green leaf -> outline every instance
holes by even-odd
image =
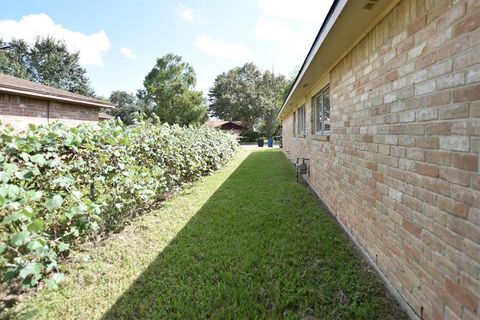
[[[28,243],[27,248],[31,251],[36,251],[43,248],[43,245],[38,241],[33,241]]]
[[[60,208],[63,203],[64,200],[63,199],[59,194],[55,195],[51,198],[49,199],[45,202],[44,206],[50,211]]]
[[[30,232],[26,230],[25,230],[18,233],[13,234],[10,238],[10,242],[13,246],[18,247],[23,245],[27,243],[30,236]]]
[[[0,243],[0,254],[1,254],[6,251],[7,247],[7,245],[5,243],[1,242]]]
[[[37,233],[43,231],[44,227],[44,221],[40,219],[35,219],[32,223],[28,225],[28,228],[30,231],[37,232]]]
[[[69,246],[70,248],[69,244],[67,244],[62,242],[58,245],[58,249],[60,253],[61,252],[69,250]]]
[[[60,187],[65,188],[71,186],[73,182],[73,180],[67,177],[62,177],[55,179],[53,182],[59,186]]]
[[[31,275],[35,276],[35,277],[39,275],[42,269],[42,265],[38,263],[28,263],[25,267],[20,270],[19,275],[20,277],[24,279]]]
[[[17,212],[12,214],[11,215],[5,216],[2,222],[4,224],[9,224],[12,222],[14,222],[20,220],[24,220],[29,219],[21,212]]]
[[[33,171],[29,169],[26,169],[20,172],[16,172],[15,175],[18,179],[23,180],[28,180],[34,177],[35,175]]]
[[[43,154],[37,154],[33,156],[32,155],[31,160],[30,158],[31,162],[36,163],[41,166],[45,165],[46,161],[46,160]]]
[[[59,283],[61,283],[62,282],[64,278],[64,274],[60,273],[55,273],[50,279],[46,279],[45,281],[46,287],[52,290],[57,290],[58,288]]]

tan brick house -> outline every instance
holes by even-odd
[[[413,317],[428,319],[480,319],[480,181],[479,168],[480,132],[480,0],[336,0],[333,5],[312,47],[279,114],[282,124],[284,152],[293,162],[298,157],[309,158],[310,169],[305,179],[320,197],[381,274],[387,285]]]
[[[49,123],[53,121],[61,121],[70,126],[74,126],[83,123],[96,123],[105,118],[102,114],[102,110],[114,107],[108,102],[99,100],[43,85],[11,76],[0,74],[0,122],[4,125],[9,124],[18,130],[23,130],[27,128],[29,123],[40,124]]]

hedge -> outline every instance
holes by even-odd
[[[154,120],[128,126],[116,121],[102,122],[97,129],[85,124],[70,129],[59,123],[48,126],[30,126],[28,131],[17,135],[11,128],[0,128],[0,275],[4,281],[25,286],[36,286],[42,281],[49,287],[56,287],[63,277],[60,264],[61,258],[69,255],[76,245],[92,236],[118,229],[132,217],[170,192],[220,168],[236,151],[237,143],[232,136],[208,128],[189,128],[156,124]]]

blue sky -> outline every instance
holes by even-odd
[[[65,40],[69,48],[80,51],[82,65],[87,69],[92,85],[98,94],[108,97],[112,90],[123,90],[134,92],[142,86],[143,78],[154,65],[156,58],[170,52],[181,55],[183,59],[194,67],[197,75],[197,88],[205,93],[219,73],[251,61],[263,69],[275,69],[276,73],[290,74],[297,67],[301,65],[333,0],[248,0],[236,1],[206,0],[202,1],[186,0],[155,1],[151,0],[122,1],[100,0],[67,1],[61,0],[0,0],[0,37],[7,41],[12,38],[22,38],[31,42],[36,35],[49,35]]]

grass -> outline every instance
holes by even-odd
[[[293,169],[278,149],[251,153],[242,152],[223,170],[203,180],[169,201],[159,210],[149,213],[135,221],[120,234],[115,235],[89,251],[90,260],[73,262],[66,281],[60,290],[44,292],[18,306],[17,312],[36,310],[35,318],[117,319],[146,318],[168,319],[173,318],[243,318],[368,319],[399,319],[406,318],[374,273],[361,258],[349,240],[307,187],[295,182]]]

